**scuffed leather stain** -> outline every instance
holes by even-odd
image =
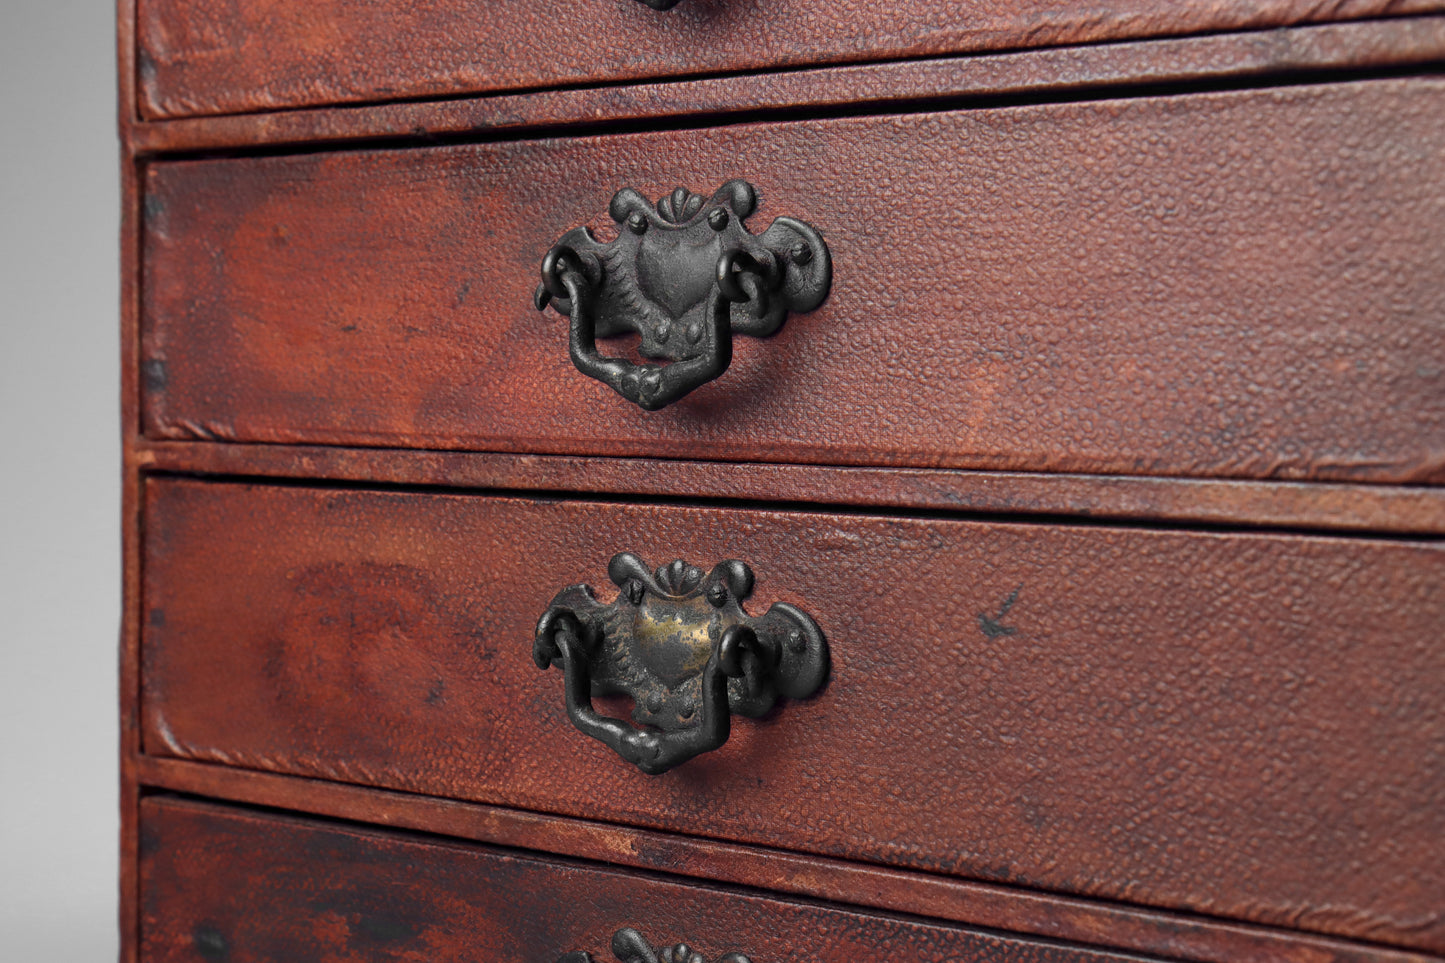
[[[305,568],[287,576],[295,583],[290,603],[268,644],[265,672],[275,683],[278,700],[293,705],[344,707],[354,699],[367,705],[416,704],[436,705],[446,699],[447,651],[436,642],[454,637],[458,629],[445,614],[430,576],[418,569],[398,564],[330,562]]]

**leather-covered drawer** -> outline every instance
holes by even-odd
[[[1283,925],[1441,952],[1445,931],[1436,911],[1445,876],[1445,720],[1437,685],[1445,669],[1445,549],[1437,542],[904,518],[153,479],[147,483],[142,714],[146,753],[578,816]],[[559,588],[585,581],[609,602],[608,557],[625,549],[658,566],[678,557],[705,567],[731,557],[749,562],[759,579],[749,612],[789,601],[816,617],[832,653],[831,677],[819,695],[734,724],[727,744],[661,776],[646,776],[570,726],[558,671],[539,672],[531,657],[535,623]]]
[[[585,963],[569,953],[589,952],[597,963],[614,963],[609,947],[618,930],[633,929],[655,949],[684,942],[710,962],[739,963],[725,954],[743,952],[758,963],[906,959],[929,963],[966,959],[1002,963],[1108,963],[1137,957],[775,899],[460,844],[160,797],[141,803],[141,963],[328,961],[424,960],[430,963]]]
[[[581,0],[564,11],[530,0],[378,0],[368,3],[322,0],[301,4],[223,0],[139,0],[137,21],[139,109],[144,117],[162,118],[291,108],[729,71],[1184,34],[1439,10],[1439,0],[1356,0],[1346,5],[1322,5],[1301,0],[1194,0],[1167,5],[1141,0],[1071,0],[1067,3],[948,0],[934,4],[819,3],[813,0],[684,0],[674,10],[660,14],[630,0]]]
[[[1159,475],[1436,482],[1445,477],[1445,248],[1434,242],[1445,214],[1445,82],[1413,78],[1267,90],[405,150],[361,150],[288,156],[153,162],[145,171],[142,427],[150,438]],[[663,411],[644,412],[572,368],[565,318],[532,307],[543,254],[570,227],[600,222],[614,189],[633,185],[654,200],[680,184],[707,195],[731,177],[748,177],[762,193],[754,231],[785,215],[818,227],[833,252],[833,289],[820,308],[791,315],[773,337],[736,337],[732,368]]]

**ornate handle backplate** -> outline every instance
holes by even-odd
[[[564,672],[566,709],[576,729],[601,741],[646,774],[659,774],[727,742],[732,712],[755,718],[766,713],[781,695],[796,700],[813,694],[823,684],[828,665],[827,643],[815,622],[797,607],[779,601],[760,617],[749,617],[740,604],[753,592],[752,569],[738,560],[723,561],[707,573],[679,559],[652,572],[638,556],[626,552],[612,557],[608,575],[621,590],[615,602],[600,604],[588,585],[574,585],[559,592],[538,622],[532,655],[539,669],[557,665]],[[634,700],[633,718],[643,729],[601,715],[593,709],[592,695],[625,694]]]
[[[658,952],[635,929],[628,928],[617,931],[612,940],[611,947],[613,953],[621,963],[707,963],[706,958],[685,944],[680,944],[664,947]],[[556,963],[596,963],[591,954],[584,952],[572,952],[561,957]],[[732,952],[718,958],[717,963],[751,963],[750,958],[740,953]]]
[[[725,183],[709,201],[680,187],[654,206],[638,191],[626,187],[614,195],[608,213],[622,227],[616,239],[603,244],[585,227],[570,229],[545,255],[534,302],[540,311],[551,305],[570,320],[570,356],[577,370],[602,382],[645,410],[661,409],[726,371],[732,360],[732,334],[764,337],[777,331],[789,311],[810,311],[824,301],[831,283],[831,255],[820,233],[802,221],[779,216],[762,235],[752,235],[743,224],[758,203],[755,189],[744,180]],[[628,332],[640,334],[639,354],[669,363],[638,362],[599,355],[595,340]]]

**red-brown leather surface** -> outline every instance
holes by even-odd
[[[143,424],[149,437],[612,455],[1201,476],[1436,482],[1445,474],[1445,246],[1437,242],[1445,204],[1445,83],[1415,78],[1256,91],[437,148],[154,163],[147,168],[143,298]],[[663,412],[644,413],[571,366],[565,319],[531,307],[541,257],[566,229],[600,219],[613,189],[630,184],[655,197],[680,184],[705,193],[737,175],[753,179],[763,195],[755,230],[785,214],[821,228],[835,256],[830,299],[768,339],[738,338],[732,369]]]
[[[145,117],[164,117],[253,111],[740,70],[1066,44],[1306,23],[1440,10],[1439,0],[1354,0],[1325,4],[1307,0],[1201,0],[1163,4],[1142,0],[1041,0],[874,3],[863,0],[686,0],[663,14],[630,0],[583,0],[561,7],[532,0],[307,0],[139,0],[136,25],[139,110]]]
[[[496,850],[162,798],[141,803],[142,963],[325,961],[423,960],[432,963],[552,963],[571,951],[591,952],[599,963],[615,963],[609,948],[614,932],[634,927],[656,949],[683,942],[712,962],[730,952],[744,952],[759,963],[804,960],[830,963],[890,959],[937,963],[967,959],[993,963],[1107,963],[1136,957],[984,933],[680,883],[632,873],[503,853]]]
[[[1445,667],[1445,550],[1436,542],[889,517],[154,480],[147,482],[142,717],[145,752],[631,824],[1237,918],[1433,950],[1445,949],[1437,896],[1445,885],[1445,711],[1437,692]],[[751,563],[759,579],[749,612],[786,600],[814,615],[832,648],[832,676],[821,695],[736,724],[727,745],[661,777],[646,777],[569,725],[559,672],[537,670],[530,657],[535,622],[560,587],[586,581],[608,602],[607,558],[626,549],[657,565],[679,557],[704,567],[733,556]]]

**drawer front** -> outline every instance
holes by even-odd
[[[1102,963],[1127,959],[1117,955],[727,892],[595,868],[498,853],[481,847],[412,838],[291,818],[265,816],[209,804],[158,798],[141,803],[142,962],[217,960],[238,963],[312,960],[343,961],[424,960],[430,963],[558,963],[568,952],[591,952],[598,963],[614,963],[608,947],[618,929],[634,928],[656,948],[685,942],[709,961],[732,963],[724,954],[744,951],[755,963],[904,959],[941,962],[965,959],[1003,963]]]
[[[1291,926],[1436,950],[1445,949],[1437,899],[1445,884],[1445,711],[1438,694],[1445,671],[1445,546],[1291,535],[1199,533],[593,503],[154,480],[147,484],[143,722],[145,752],[658,828]],[[820,695],[735,723],[727,743],[661,776],[645,776],[569,724],[560,672],[538,670],[531,659],[535,623],[559,588],[586,581],[609,603],[608,557],[626,549],[658,565],[679,557],[702,566],[741,557],[759,577],[750,613],[787,601],[815,616],[830,645],[832,674]]]
[[[154,163],[147,169],[143,333],[144,428],[149,437],[824,463],[1209,476],[1435,482],[1445,478],[1445,148],[1445,83],[1417,78],[1287,89],[413,150]],[[737,337],[731,369],[663,411],[644,412],[572,367],[566,319],[532,306],[542,257],[564,231],[600,218],[614,189],[630,185],[657,199],[680,183],[705,194],[741,175],[762,191],[755,231],[785,215],[821,229],[833,254],[833,289],[820,308],[791,315],[771,338]],[[626,350],[604,338],[604,354]]]
[[[143,116],[157,118],[264,110],[724,71],[1180,34],[1439,10],[1439,0],[1357,0],[1345,5],[1322,5],[1301,0],[1199,0],[1163,5],[1142,0],[1021,0],[1011,3],[948,0],[935,4],[826,3],[815,0],[685,0],[664,14],[628,0],[584,0],[563,12],[534,0],[389,0],[360,4],[346,0],[312,0],[304,5],[222,0],[138,0],[139,105]]]

